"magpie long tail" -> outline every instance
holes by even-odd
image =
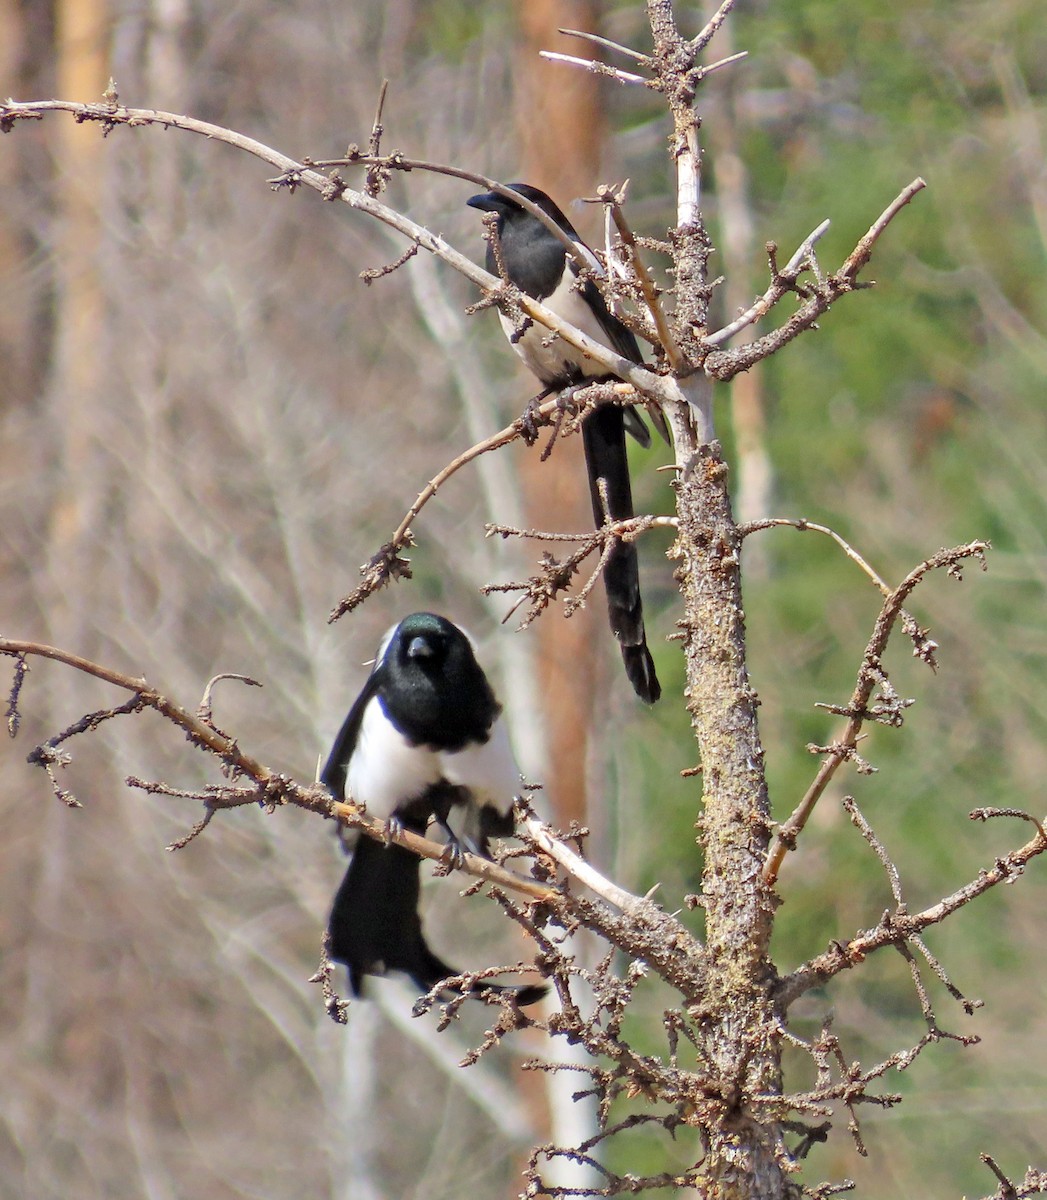
[[[627,675],[638,696],[649,704],[658,701],[661,690],[645,637],[637,553],[634,544],[618,543],[605,567],[604,580],[611,628],[619,643]],[[606,405],[597,409],[586,418],[583,427],[583,439],[595,522],[599,525],[604,523],[606,513],[598,482],[601,478],[605,481],[609,516],[614,520],[628,519],[634,515],[625,439],[625,422],[622,408]]]
[[[353,994],[360,996],[365,975],[381,975],[393,970],[404,971],[423,992],[428,992],[442,980],[460,973],[435,955],[425,942],[418,910],[420,887],[420,858],[398,844],[385,845],[361,835],[335,898],[328,925],[330,958],[346,965]],[[546,994],[544,985],[511,986],[481,983],[472,990],[478,995],[486,991],[515,993],[518,1005],[532,1004]]]

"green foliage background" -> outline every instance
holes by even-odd
[[[885,664],[900,694],[917,699],[902,730],[874,729],[860,748],[878,774],[840,778],[783,870],[776,947],[780,971],[876,920],[891,900],[884,873],[839,806],[840,795],[853,794],[901,869],[908,904],[916,910],[959,886],[1005,847],[1026,841],[1028,825],[974,825],[965,815],[976,806],[1016,806],[1042,816],[1047,718],[1045,587],[1047,580],[1047,382],[1047,163],[1047,26],[1037,3],[882,5],[797,0],[739,6],[734,45],[747,50],[741,108],[750,115],[741,149],[748,170],[758,243],[773,238],[786,256],[827,215],[833,227],[817,248],[823,268],[835,268],[890,198],[918,173],[929,185],[889,228],[866,275],[877,287],[840,303],[820,326],[767,363],[763,376],[778,515],[823,521],[849,540],[891,582],[940,546],[984,537],[992,542],[988,573],[967,569],[962,583],[932,577],[909,606],[941,645],[936,675],[915,662],[901,637]],[[1042,1043],[1047,986],[1040,960],[1045,881],[1035,869],[1030,877],[979,902],[928,939],[958,986],[987,1005],[969,1020],[935,981],[931,989],[942,1028],[983,1037],[973,1050],[947,1042],[928,1050],[907,1073],[887,1075],[883,1090],[906,1096],[900,1108],[860,1112],[871,1157],[866,1167],[849,1151],[841,1122],[831,1144],[812,1153],[809,1179],[848,1176],[869,1196],[982,1194],[994,1186],[976,1155],[988,1150],[1016,1176],[1039,1158],[1047,1128]],[[811,779],[818,760],[803,748],[832,740],[834,723],[815,702],[845,703],[878,606],[876,592],[834,544],[816,534],[780,530],[756,535],[767,558],[745,583],[751,670],[758,692],[775,815],[785,819]],[[925,1027],[905,966],[883,955],[801,1006],[795,1030],[811,1037],[830,1008],[847,1057],[870,1064],[920,1037]],[[696,867],[688,860],[691,789],[680,784],[667,820],[661,807],[668,750],[652,747],[644,729],[634,750],[652,799],[637,821],[658,843],[641,885],[664,878],[665,856],[680,848],[680,883],[697,889]],[[716,229],[716,158],[711,154],[706,209]],[[708,127],[717,119],[716,84],[702,110]],[[751,294],[765,287],[765,264],[754,261]],[[685,745],[679,714],[667,713],[678,745]],[[732,421],[726,399],[717,410],[721,432]]]

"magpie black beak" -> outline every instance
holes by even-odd
[[[407,657],[411,659],[421,659],[432,657],[434,650],[430,643],[424,637],[417,636],[409,642],[407,649]]]
[[[498,211],[506,205],[506,200],[495,193],[488,193],[482,193],[471,196],[467,201],[467,205],[483,211]]]

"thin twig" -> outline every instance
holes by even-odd
[[[922,178],[918,177],[910,182],[874,222],[845,261],[838,274],[842,278],[854,280],[862,268],[870,261],[876,242],[896,215],[921,191],[927,186]]]
[[[591,73],[610,78],[621,84],[637,84],[648,87],[652,86],[651,81],[642,76],[616,68],[599,60],[591,60],[558,52],[544,51],[539,51],[539,56],[549,61],[580,67]]]
[[[701,52],[709,43],[718,31],[734,6],[734,0],[722,0],[721,4],[702,30],[688,45],[696,54]]]
[[[745,328],[761,319],[790,291],[795,291],[795,283],[813,252],[814,245],[830,228],[830,220],[826,219],[805,238],[783,269],[772,272],[772,281],[765,293],[727,325],[702,339],[702,346],[713,347],[720,346]]]
[[[212,701],[212,694],[216,684],[223,681],[231,680],[240,682],[249,687],[259,688],[263,686],[260,682],[251,677],[244,674],[231,672],[222,672],[212,677],[206,685],[196,715],[209,726],[213,726]]]
[[[776,989],[780,1006],[786,1007],[811,988],[820,986],[842,971],[853,968],[875,951],[909,940],[930,926],[939,924],[961,908],[986,892],[1021,875],[1029,861],[1047,851],[1047,838],[1038,831],[1035,837],[1019,848],[995,859],[992,866],[982,869],[974,879],[933,905],[917,913],[891,913],[873,929],[861,932],[847,942],[834,942],[827,951],[812,959],[781,979]]]
[[[700,67],[700,74],[703,79],[712,74],[738,62],[742,61],[748,57],[749,51],[740,51],[708,65]]]
[[[103,681],[137,694],[144,706],[152,708],[185,731],[193,742],[218,755],[236,772],[249,776],[259,782],[269,782],[274,775],[256,760],[243,753],[233,741],[219,734],[194,715],[174,704],[154,688],[150,687],[144,678],[135,678],[69,652],[46,644],[5,638],[0,638],[0,654],[16,656],[29,655],[51,659]]]
[[[22,687],[29,670],[28,664],[24,656],[15,656],[14,675],[9,693],[6,714],[6,720],[9,735],[13,738],[17,736],[20,727],[21,719],[18,705]]]
[[[687,370],[687,363],[671,333],[658,293],[638,249],[635,237],[626,219],[618,198],[610,188],[600,188],[599,195],[608,206],[622,242],[629,250],[631,264],[640,283],[646,305],[654,322],[659,341],[673,370],[679,372]]]
[[[898,869],[888,855],[886,850],[859,809],[853,797],[844,797],[842,804],[856,827],[873,850],[882,865],[887,876],[896,906],[900,909],[904,907],[904,901],[901,890],[901,883]]]
[[[388,79],[383,79],[380,90],[368,145],[369,155],[377,157],[380,152],[381,138],[385,129],[381,121],[389,83]],[[380,166],[372,166],[367,172],[365,179],[364,192],[373,198],[377,198],[382,191],[389,176],[389,172]]]
[[[562,842],[554,837],[548,827],[534,818],[528,817],[523,820],[523,826],[537,847],[552,858],[572,876],[600,897],[625,912],[633,912],[650,902],[628,892],[604,877],[579,855]]]
[[[628,57],[642,64],[650,64],[649,56],[601,36],[588,32],[564,28],[559,28],[558,32],[563,35],[582,39]]]
[[[985,821],[1002,817],[1010,817],[1024,820],[1033,824],[1043,838],[1047,839],[1047,832],[1040,820],[1025,811],[1015,808],[1006,808],[988,807],[972,810],[968,817],[972,820]]]
[[[678,518],[670,516],[642,515],[614,521],[609,521],[596,530],[583,533],[545,531],[532,528],[526,530],[495,523],[485,525],[486,536],[515,537],[544,541],[581,543],[594,540],[635,541],[638,536],[652,528],[660,528],[674,530],[678,529]]]
[[[1004,1200],[1016,1200],[1018,1194],[1014,1185],[998,1165],[994,1158],[988,1154],[983,1152],[979,1154],[980,1160],[989,1168],[996,1177],[1001,1185],[997,1194]]]
[[[850,701],[840,712],[849,719],[842,736],[831,746],[814,780],[790,817],[779,829],[764,868],[764,880],[773,885],[785,856],[795,845],[796,839],[839,766],[853,756],[865,720],[870,716],[869,701],[875,687],[887,679],[880,662],[894,626],[904,613],[903,603],[928,572],[944,568],[954,576],[964,561],[971,558],[979,559],[984,570],[987,542],[972,542],[967,545],[940,551],[919,565],[886,597],[866,648]]]
[[[705,359],[704,370],[715,379],[728,381],[774,353],[813,325],[842,295],[873,285],[857,281],[858,272],[869,262],[876,242],[896,215],[926,184],[918,178],[905,187],[873,223],[837,272],[824,278],[819,278],[817,264],[812,253],[807,256],[817,277],[801,307],[775,330],[740,346],[727,350],[714,350]],[[751,309],[726,328],[735,332],[763,314],[768,301],[775,303],[790,290],[798,290],[794,280],[789,285],[784,273],[772,272],[772,285]],[[724,330],[712,335],[720,341]]]
[[[739,537],[744,538],[755,532],[777,527],[789,527],[801,532],[814,531],[829,537],[836,542],[845,553],[874,583],[884,597],[891,593],[890,587],[860,553],[835,531],[829,527],[801,518],[765,518],[738,525]]]

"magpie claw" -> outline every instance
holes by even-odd
[[[465,852],[457,838],[452,837],[448,842],[441,856],[441,861],[446,863],[450,869],[458,870],[464,866],[465,858]]]
[[[539,430],[537,418],[541,404],[551,393],[555,389],[547,388],[540,393],[528,400],[525,410],[520,419],[522,436],[527,446],[534,445],[538,438]]]

